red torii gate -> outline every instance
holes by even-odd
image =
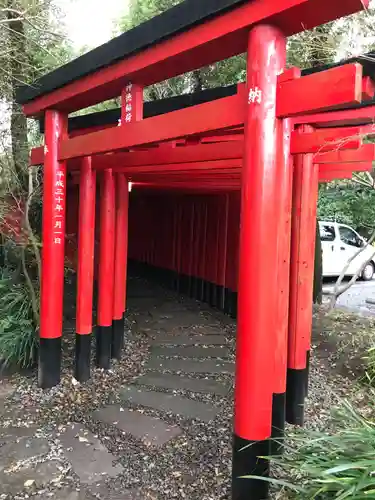
[[[302,77],[298,69],[285,70],[286,36],[362,9],[363,1],[288,0],[280,1],[260,0],[187,0],[167,13],[76,60],[18,93],[27,116],[45,117],[45,147],[32,151],[31,164],[44,163],[43,236],[43,280],[42,284],[39,377],[41,387],[51,387],[60,381],[63,272],[67,171],[78,171],[80,192],[78,262],[76,377],[85,381],[90,375],[90,358],[94,247],[96,175],[101,174],[99,285],[97,366],[109,368],[111,355],[121,356],[125,300],[129,179],[138,189],[201,193],[224,193],[217,205],[193,202],[189,230],[192,253],[187,263],[182,251],[188,206],[180,202],[177,212],[160,224],[165,232],[170,219],[174,229],[172,247],[159,243],[158,254],[139,246],[145,261],[170,270],[174,284],[188,287],[193,295],[238,314],[233,472],[233,499],[267,498],[267,481],[240,479],[245,475],[267,475],[268,462],[260,458],[269,454],[269,437],[283,435],[286,393],[288,422],[302,423],[310,347],[313,257],[318,182],[350,176],[354,170],[371,170],[375,146],[361,144],[361,135],[369,132],[357,125],[372,122],[374,108],[332,110],[358,104],[373,95],[373,85],[357,62]],[[246,51],[248,55],[247,86],[241,84],[234,95],[143,120],[143,87]],[[119,95],[122,99],[121,126],[83,130],[68,135],[68,113]],[[237,291],[235,273],[228,263],[228,254],[235,255],[230,223],[235,221],[235,208],[231,211],[229,193],[241,191],[241,221]],[[209,242],[215,250],[215,259],[200,259],[200,250]],[[220,234],[226,234],[226,247],[220,247]],[[238,313],[232,307],[238,290]],[[222,215],[212,231],[217,211]]]

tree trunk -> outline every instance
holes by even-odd
[[[316,234],[315,253],[314,270],[313,293],[313,302],[320,304],[322,303],[322,296],[323,278],[322,255],[322,249],[320,236],[319,225],[317,221],[316,228]]]
[[[200,70],[196,70],[192,72],[193,93],[194,92],[198,92],[202,91],[203,87],[203,80],[202,75]]]
[[[22,107],[16,102],[15,98],[17,87],[23,84],[26,80],[25,67],[27,67],[27,57],[26,42],[23,21],[18,18],[18,14],[10,10],[7,13],[8,18],[10,57],[9,65],[11,80],[11,97],[12,101],[11,116],[11,131],[12,153],[15,171],[19,182],[20,188],[27,189],[28,150],[27,121],[25,116],[22,111]],[[14,0],[8,0],[8,8],[14,8]]]

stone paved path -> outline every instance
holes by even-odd
[[[230,449],[230,414],[234,365],[233,360],[233,339],[225,329],[225,322],[220,321],[221,313],[213,315],[206,309],[201,309],[192,300],[178,301],[176,296],[136,281],[135,289],[129,299],[129,318],[133,325],[129,338],[136,342],[141,339],[149,345],[148,353],[143,362],[143,368],[137,376],[120,384],[107,401],[93,409],[82,407],[82,421],[70,421],[51,426],[45,434],[38,428],[16,427],[0,428],[0,499],[34,497],[43,500],[92,500],[96,498],[104,500],[161,500],[175,498],[207,499],[220,497],[211,491],[207,497],[198,489],[212,486],[200,484],[204,468],[218,483],[229,482],[227,465],[220,452],[220,446]],[[0,385],[0,403],[15,390],[11,385]]]

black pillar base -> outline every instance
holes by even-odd
[[[217,285],[214,283],[209,282],[209,299],[208,304],[209,302],[210,307],[216,307],[216,289]]]
[[[121,319],[113,320],[112,331],[111,357],[120,361],[121,357],[121,353],[123,345],[124,329],[124,317]]]
[[[304,403],[306,392],[306,387],[307,369],[298,370],[289,368],[287,371],[287,381],[286,404],[286,421],[291,424],[301,426],[304,424]]]
[[[91,375],[90,371],[91,357],[91,337],[92,337],[91,333],[83,335],[81,334],[76,334],[75,367],[75,378],[80,382],[85,382],[89,380]]]
[[[285,416],[286,394],[282,393],[283,394],[273,394],[272,419],[272,434],[270,443],[271,451],[271,455],[274,456],[282,455],[284,447],[285,425]]]
[[[210,282],[204,280],[203,283],[202,288],[202,292],[201,301],[207,303],[209,303],[210,293]]]
[[[180,277],[180,281],[179,292],[182,294],[188,294],[189,292],[189,278],[187,275],[183,274],[181,274]]]
[[[269,440],[261,441],[248,441],[235,435],[233,443],[232,487],[232,500],[264,500],[268,499],[269,487],[269,482],[261,479],[246,479],[242,476],[257,476],[267,478],[269,475],[269,460],[260,457],[269,457],[270,453],[270,444]]]
[[[190,297],[192,297],[193,286],[193,282],[194,278],[193,276],[189,276],[188,279],[187,291],[187,295]]]
[[[201,278],[196,278],[195,285],[195,289],[194,298],[197,300],[202,300],[202,296],[204,288],[203,285],[203,279]]]
[[[233,319],[237,319],[237,292],[231,291],[230,294],[230,315]]]
[[[38,386],[44,389],[52,388],[60,383],[61,371],[61,337],[50,339],[40,338],[38,369]]]
[[[225,288],[224,293],[224,313],[229,315],[230,313],[230,290],[227,288]]]
[[[112,326],[98,326],[96,330],[96,365],[98,368],[109,369],[111,362],[111,355],[112,333]]]
[[[220,311],[224,311],[225,305],[225,289],[223,286],[219,285],[218,285],[217,289],[216,306]]]

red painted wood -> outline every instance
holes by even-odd
[[[363,125],[373,123],[373,118],[375,114],[375,105],[370,105],[365,107],[335,111],[326,112],[297,116],[293,118],[293,122],[295,125],[300,124],[310,124],[321,127],[326,126],[325,127]]]
[[[289,339],[288,344],[288,368],[297,369],[306,369],[306,355],[310,347],[312,320],[314,260],[316,227],[316,221],[318,190],[318,180],[319,170],[314,161],[313,155],[297,155],[294,161],[293,197],[292,216],[291,260],[290,277]],[[309,130],[304,129],[302,133]]]
[[[66,140],[61,146],[60,159],[62,160],[99,153],[114,152],[140,145],[145,145],[175,139],[208,131],[228,128],[243,124],[244,118],[243,96],[239,94],[233,96],[203,104],[147,119],[140,122],[126,124],[115,129],[105,130]]]
[[[339,150],[326,153],[318,153],[314,155],[314,163],[321,164],[335,163],[366,162],[374,161],[375,157],[375,144],[366,144],[355,150]]]
[[[362,97],[362,79],[363,69],[360,64],[356,63],[333,68],[326,71],[316,73],[296,79],[283,82],[278,86],[277,105],[277,117],[283,117],[294,116],[300,114],[313,113],[319,111],[326,111],[339,107],[344,107],[350,104],[361,103]]]
[[[302,76],[302,72],[300,68],[294,66],[290,68],[285,70],[279,75],[278,80],[278,84],[284,83],[284,82],[297,79],[301,77]]]
[[[23,110],[27,116],[41,115],[44,110],[52,107],[71,112],[119,96],[124,85],[129,81],[147,86],[246,51],[248,28],[261,21],[274,24],[282,28],[287,36],[361,10],[368,0],[332,0],[328,3],[324,0],[258,0],[244,4],[238,8],[195,27],[142,52],[69,84],[64,87],[39,98],[25,105]]]
[[[126,309],[126,293],[127,271],[128,237],[128,219],[129,197],[129,188],[127,180],[124,174],[115,174],[116,200],[115,227],[115,245],[114,278],[113,316],[114,320],[121,320]]]
[[[284,394],[286,390],[288,339],[289,297],[290,262],[291,222],[292,198],[293,170],[293,162],[290,152],[291,123],[290,119],[278,120],[278,150],[277,165],[278,169],[277,210],[276,214],[277,220],[276,234],[277,254],[277,267],[276,271],[277,279],[277,306],[274,317],[275,321],[275,333],[274,355],[275,359],[274,386],[274,394]]]
[[[362,133],[360,127],[350,127],[352,128],[325,129],[303,134],[296,131],[291,133],[291,154],[314,153],[321,153],[334,150],[333,151],[349,149],[358,149],[362,143]]]
[[[143,120],[143,86],[129,82],[122,88],[121,99],[121,117],[120,124],[123,125]]]
[[[93,290],[94,276],[95,223],[96,187],[96,172],[91,169],[91,157],[82,159],[81,175],[79,181],[79,203],[78,226],[77,291],[76,332],[84,335],[92,333]]]
[[[375,94],[375,83],[371,77],[367,76],[363,78],[362,83],[362,100],[368,100],[373,98]]]
[[[42,271],[40,325],[40,337],[50,339],[62,337],[63,303],[64,265],[66,193],[66,167],[65,162],[58,162],[58,151],[62,140],[67,136],[67,117],[56,111],[48,110],[45,116],[45,160],[43,192]]]
[[[284,67],[286,54],[286,39],[277,29],[266,26],[259,26],[250,31],[248,53],[248,80],[249,102],[247,110],[247,122],[245,134],[245,155],[242,176],[241,226],[239,260],[237,339],[235,398],[235,435],[248,440],[265,440],[271,435],[272,394],[274,389],[273,352],[275,337],[273,316],[270,312],[276,310],[276,281],[277,255],[275,245],[270,244],[274,239],[276,231],[276,190],[277,176],[276,153],[277,145],[276,122],[276,108],[277,76]]]
[[[114,177],[111,170],[106,170],[101,174],[100,185],[100,246],[99,251],[100,255],[99,268],[99,286],[98,309],[98,326],[111,326],[113,317],[113,301],[114,279],[114,260],[115,238],[115,192]]]

